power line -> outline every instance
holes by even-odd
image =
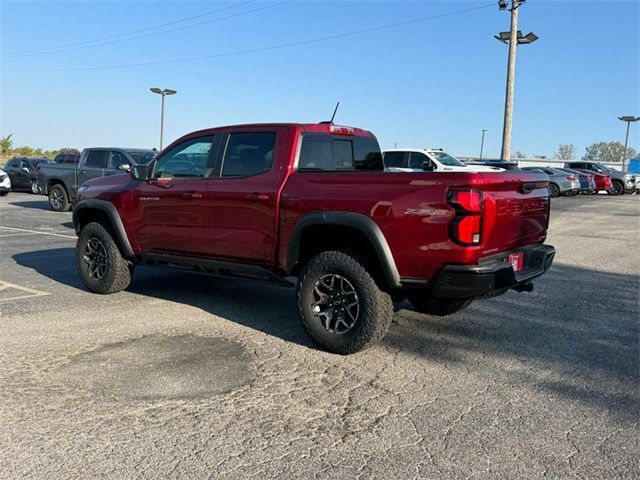
[[[235,4],[206,12],[196,15],[136,30],[130,31],[90,40],[37,49],[3,53],[1,55],[7,57],[17,57],[56,53],[84,48],[88,48],[116,42],[112,42],[98,43],[105,41],[137,34],[200,18],[253,3],[258,0],[246,0]],[[170,30],[154,33],[148,36],[160,34],[213,22],[235,17],[279,5],[278,4],[247,11],[225,17],[214,19],[213,20],[185,26]],[[118,41],[126,41],[138,38],[144,38],[146,35],[124,39]]]
[[[227,57],[261,52],[311,44],[369,33],[417,23],[449,16],[452,16],[478,10],[493,7],[494,3],[491,4],[459,10],[385,25],[338,34],[331,35],[304,40],[263,47],[190,57],[175,59],[115,65],[70,68],[64,69],[24,70],[3,70],[3,73],[29,73],[62,72],[105,70],[146,66],[151,66],[195,61],[207,59]]]

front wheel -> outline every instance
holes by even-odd
[[[59,184],[55,184],[50,188],[48,196],[50,206],[54,211],[61,212],[67,211],[69,208],[69,202],[67,194],[63,186]]]
[[[117,245],[108,230],[100,223],[92,222],[83,227],[79,235],[76,247],[76,264],[84,285],[92,292],[103,294],[115,293],[125,289],[130,283],[133,267],[123,258]]]
[[[367,348],[382,339],[390,326],[393,315],[393,305],[390,295],[382,291],[360,261],[350,255],[336,251],[328,251],[319,254],[310,260],[302,269],[297,288],[300,320],[308,334],[320,345],[329,351],[340,354],[351,354]]]
[[[472,299],[447,299],[432,297],[427,292],[411,292],[407,294],[409,300],[418,312],[436,316],[446,316],[452,314],[465,308],[472,303]]]

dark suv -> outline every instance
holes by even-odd
[[[37,166],[43,163],[47,163],[51,160],[43,157],[14,157],[8,161],[4,168],[11,181],[12,189],[28,189],[35,194],[40,193],[37,180]]]

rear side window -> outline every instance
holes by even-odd
[[[402,168],[406,167],[404,160],[405,156],[404,152],[393,151],[395,152],[386,152],[384,155],[384,161],[385,167],[390,168]]]
[[[102,150],[93,150],[88,152],[87,156],[84,163],[87,167],[96,168],[106,168],[107,163],[108,151]]]
[[[358,136],[350,137],[334,136],[322,134],[304,134],[298,167],[299,171],[380,171],[384,169],[381,152],[378,144],[374,137],[366,137]]]
[[[249,133],[234,133],[230,134],[225,151],[222,168],[222,177],[242,177],[255,175],[269,171],[272,167],[274,150],[277,136],[275,132],[251,132]]]

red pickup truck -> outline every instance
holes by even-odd
[[[485,173],[385,173],[380,149],[375,136],[365,130],[322,123],[318,124],[268,124],[221,127],[190,133],[168,146],[149,166],[133,166],[131,174],[92,179],[79,188],[72,219],[79,236],[76,249],[77,268],[86,287],[96,293],[113,293],[128,287],[135,266],[146,264],[182,267],[212,274],[249,278],[293,287],[292,277],[296,277],[300,320],[311,337],[324,348],[342,354],[354,353],[380,340],[389,328],[393,313],[393,301],[409,300],[419,312],[444,316],[466,307],[475,298],[499,295],[510,289],[531,291],[533,279],[549,269],[556,250],[544,243],[550,214],[546,175],[524,171]]]

